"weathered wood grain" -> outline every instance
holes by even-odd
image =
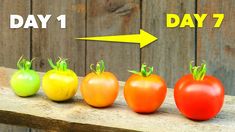
[[[140,17],[139,0],[87,0],[87,36],[91,36],[114,35],[139,33],[140,25]],[[117,76],[119,80],[125,80],[130,74],[126,71],[129,69],[138,69],[140,62],[140,50],[138,45],[130,44],[126,44],[106,42],[100,42],[88,41],[87,44],[86,72],[90,72],[89,67],[90,63],[95,63],[102,58],[106,63],[107,70],[114,72]]]
[[[32,129],[31,127],[31,132],[58,132],[60,131],[50,130],[46,130],[36,129]]]
[[[182,19],[182,15],[186,13],[194,13],[195,6],[194,1],[180,0],[181,1],[163,0],[142,0],[142,28],[149,32],[158,37],[157,41],[146,47],[141,50],[141,63],[145,63],[154,66],[155,72],[164,78],[167,82],[168,87],[173,87],[175,83],[180,77],[189,72],[188,67],[190,61],[194,60],[195,54],[195,33],[194,29],[190,28],[166,28],[166,13],[173,13],[178,14]]]
[[[14,68],[16,68],[16,62],[18,61],[19,57],[23,55],[28,58],[30,58],[30,29],[22,29],[24,28],[16,29],[10,29],[10,15],[13,14],[17,14],[23,16],[25,20],[26,16],[30,13],[30,1],[14,0],[0,0],[0,50],[1,48],[0,55],[0,65],[3,66]],[[0,131],[3,132],[13,132],[17,131],[22,132],[26,132],[30,129],[25,127],[20,127],[8,125],[1,124],[0,127]]]
[[[1,48],[0,57],[0,64],[1,66],[5,66],[13,68],[16,68],[16,63],[20,57],[20,56],[24,55],[25,57],[29,57],[30,55],[30,29],[22,29],[24,28],[16,29],[10,29],[10,15],[13,14],[17,14],[22,16],[25,18],[30,12],[30,1],[14,0],[0,0],[0,50]]]
[[[52,130],[48,130],[38,129],[30,128],[30,132],[60,132],[58,131]]]
[[[85,74],[85,42],[75,40],[74,38],[85,35],[85,13],[86,7],[85,0],[49,0],[51,1],[45,0],[33,0],[32,6],[33,14],[51,14],[52,16],[48,24],[47,29],[33,29],[32,36],[32,55],[37,58],[38,62],[36,62],[34,66],[37,70],[44,71],[50,69],[49,64],[48,66],[47,58],[52,58],[53,60],[58,59],[59,56],[69,59],[69,67],[75,71],[80,76]],[[60,24],[56,18],[60,15],[64,14],[66,15],[67,24],[66,29],[61,29]]]
[[[235,0],[228,0],[224,1],[218,0],[210,0],[206,1],[200,0],[202,1],[198,1],[198,14],[204,13],[209,14],[204,24],[203,28],[198,29],[198,41],[197,52],[198,62],[202,62],[202,60],[206,60],[208,67],[208,73],[214,75],[220,79],[223,83],[225,87],[225,92],[231,95],[235,95],[235,36],[234,38],[235,32],[235,14],[234,16],[235,8]],[[213,19],[212,16],[213,13],[224,13],[225,17],[223,22],[220,28],[213,28],[215,23],[217,19]]]
[[[48,100],[40,89],[39,93],[35,96],[25,98],[17,97],[12,91],[9,86],[9,79],[14,70],[1,67],[0,70],[0,109],[0,122],[21,125],[26,125],[30,127],[34,127],[44,129],[67,131],[125,131],[129,130],[146,131],[189,131],[193,132],[204,131],[211,131],[215,132],[220,131],[232,132],[235,131],[235,96],[225,96],[225,103],[221,112],[212,120],[200,122],[196,122],[188,119],[180,115],[174,103],[173,94],[173,89],[168,89],[167,97],[164,103],[158,111],[152,114],[147,114],[143,115],[132,112],[126,105],[123,96],[122,86],[125,84],[120,81],[121,90],[117,99],[113,106],[108,108],[99,109],[91,107],[84,103],[79,91],[76,96],[70,101],[58,103]],[[83,78],[79,78],[80,82]]]
[[[30,128],[23,127],[21,126],[17,126],[4,124],[0,124],[0,131],[3,132],[30,132]]]

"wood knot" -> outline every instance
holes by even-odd
[[[124,0],[106,0],[105,5],[105,9],[110,12],[113,12],[124,5],[125,4]]]
[[[229,45],[225,45],[225,48],[224,48],[226,51],[230,51],[231,50],[231,46]]]
[[[109,12],[113,12],[119,15],[121,15],[121,16],[130,14],[133,8],[135,7],[133,3],[127,2],[124,0],[106,0],[105,7],[105,9]]]
[[[230,53],[229,54],[235,55],[235,48],[234,48],[229,45],[225,45],[224,49],[226,53]]]

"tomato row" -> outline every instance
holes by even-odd
[[[194,120],[207,120],[212,118],[218,114],[223,104],[224,98],[224,88],[220,80],[212,76],[206,75],[206,64],[204,63],[200,66],[192,66],[192,62],[190,65],[190,74],[186,75],[179,79],[174,88],[174,98],[177,107],[182,114],[187,117]],[[163,78],[153,73],[153,67],[149,67],[143,63],[140,70],[141,71],[130,71],[132,74],[127,80],[124,87],[124,96],[127,104],[132,110],[138,113],[153,113],[160,107],[166,97],[167,87]],[[80,87],[81,94],[86,103],[94,107],[107,107],[113,104],[119,92],[119,84],[117,79],[113,73],[105,71],[105,66],[104,61],[100,60],[96,65],[90,65],[91,73],[87,74],[82,81]],[[72,70],[68,69],[66,59],[61,58],[54,64],[50,58],[48,61],[52,69],[45,73],[42,79],[42,87],[44,92],[48,98],[54,101],[64,101],[70,99],[76,94],[78,87],[78,77]],[[36,72],[31,68],[33,60],[28,60],[21,57],[17,63],[18,71],[15,72],[11,78],[10,82],[13,90],[18,96],[25,97],[35,95],[40,87],[40,78],[37,72]]]

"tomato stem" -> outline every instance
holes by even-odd
[[[94,64],[91,64],[90,66],[90,70],[98,75],[104,72],[105,70],[105,64],[103,60],[101,60],[97,62],[96,67]],[[95,66],[95,68],[93,67]]]
[[[206,66],[205,62],[203,63],[199,66],[193,66],[191,61],[190,66],[190,71],[193,76],[194,79],[197,80],[203,80],[206,74],[207,69]]]
[[[67,61],[66,63],[67,59],[64,59],[59,57],[59,59],[56,63],[56,66],[53,62],[52,59],[48,59],[49,64],[51,67],[52,68],[58,70],[66,71],[68,66],[67,65]]]
[[[32,65],[32,63],[34,59],[30,60],[28,60],[24,58],[22,57],[24,56],[21,56],[17,63],[17,65],[18,69],[23,70],[30,70]]]
[[[150,76],[153,72],[154,68],[153,67],[149,67],[145,64],[142,64],[141,67],[140,71],[131,70],[127,70],[131,73],[136,74],[146,77]]]

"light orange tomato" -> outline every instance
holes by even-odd
[[[134,111],[140,113],[151,113],[155,111],[160,107],[164,100],[166,95],[167,89],[166,85],[164,81],[160,76],[153,74],[152,75],[153,67],[149,67],[150,71],[148,73],[146,65],[142,65],[141,72],[130,71],[134,74],[129,77],[125,85],[124,90],[124,96],[127,103],[130,108]]]
[[[94,107],[106,107],[112,105],[118,95],[119,87],[118,81],[114,74],[113,74],[109,72],[104,72],[104,63],[105,62],[101,61],[97,63],[96,70],[93,70],[92,65],[91,68],[93,72],[88,74],[83,80],[81,84],[81,93],[86,103]]]

